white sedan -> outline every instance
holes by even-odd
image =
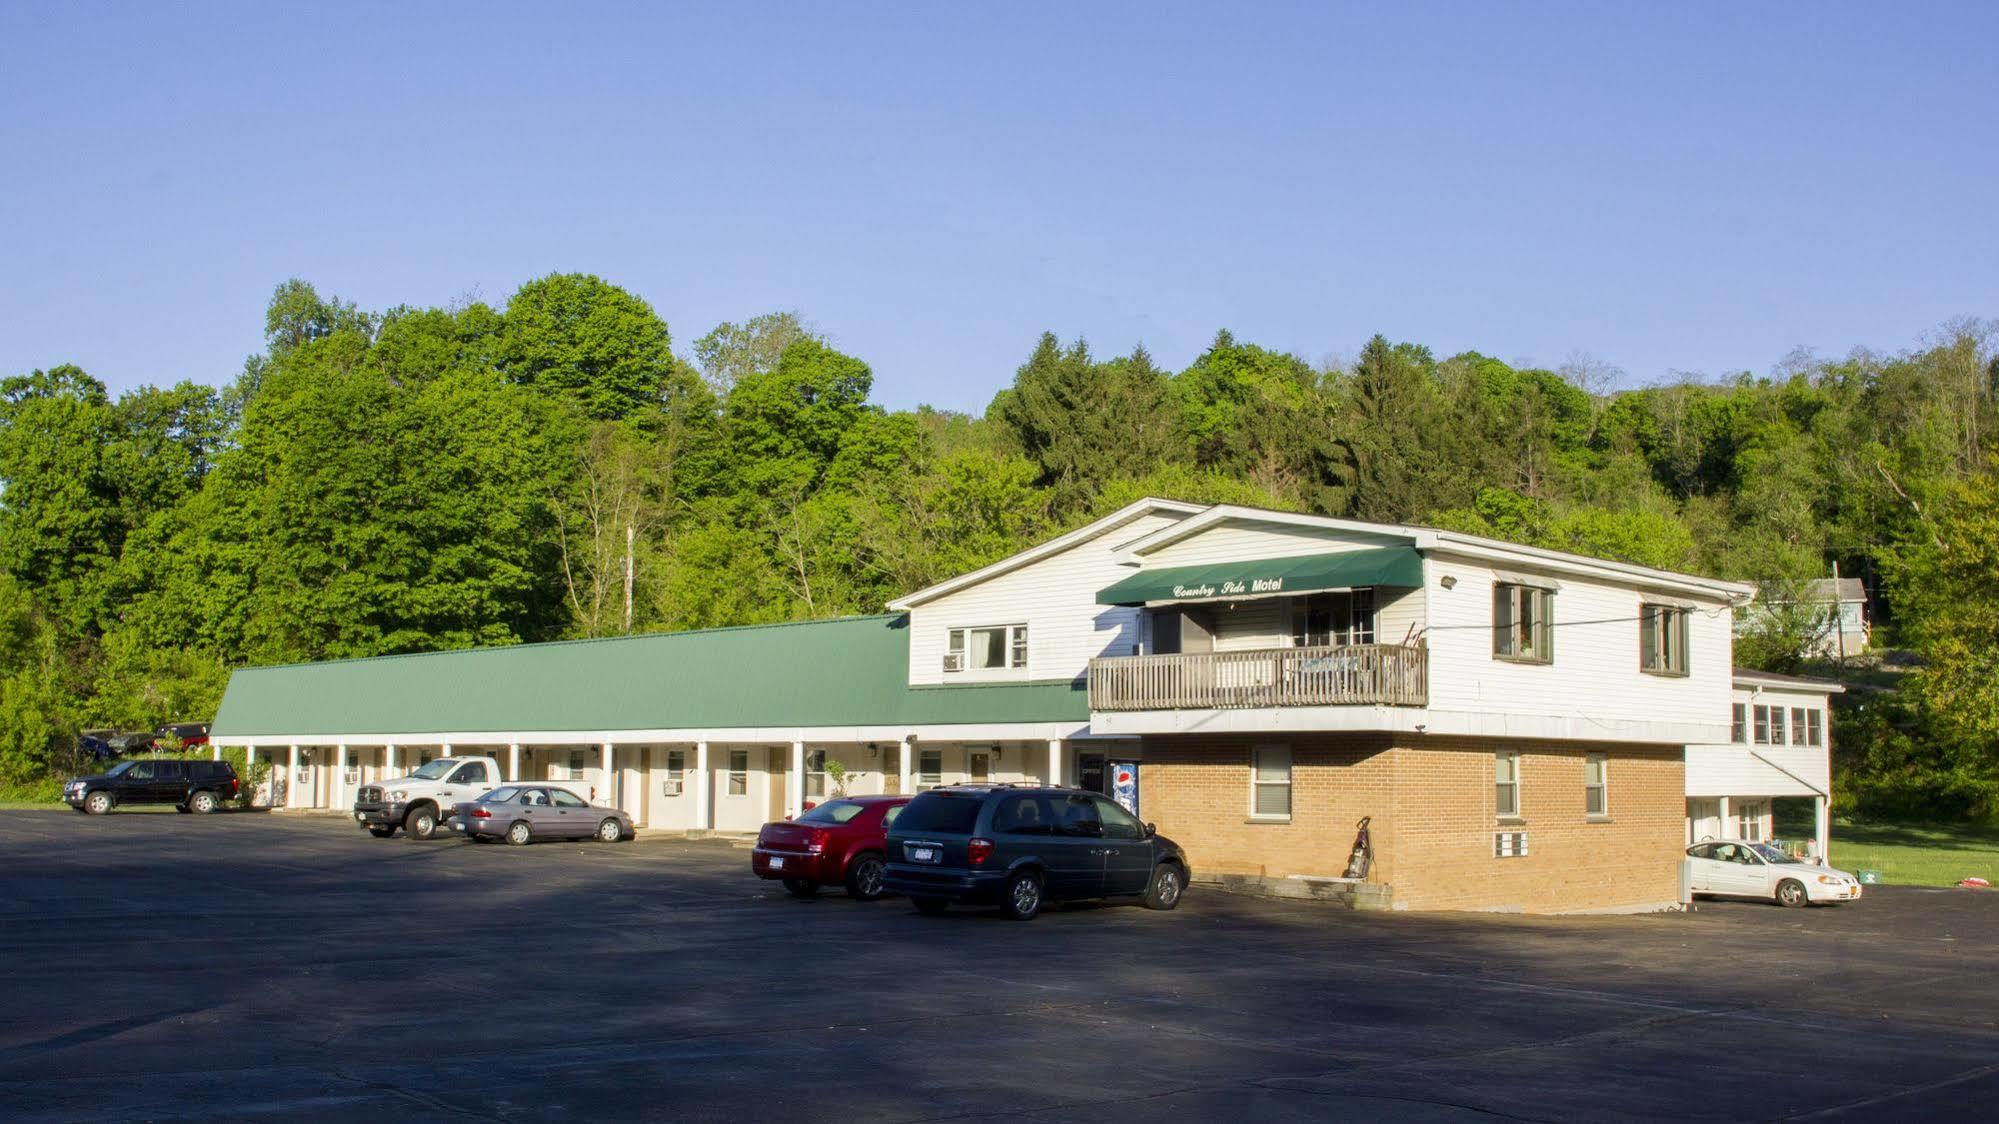
[[[1810,904],[1856,900],[1863,893],[1858,879],[1847,872],[1808,863],[1768,844],[1732,841],[1703,842],[1687,848],[1692,893],[1699,895],[1758,898],[1793,907]]]

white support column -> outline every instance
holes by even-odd
[[[337,743],[336,749],[333,775],[330,780],[330,791],[332,795],[331,805],[336,808],[347,808],[345,775],[349,749],[345,743]]]
[[[518,742],[508,744],[508,753],[507,780],[516,782],[520,780],[520,746]]]
[[[791,748],[791,760],[789,774],[787,778],[786,811],[787,816],[796,816],[803,813],[804,791],[805,747],[804,741],[793,741]]]
[[[390,743],[384,746],[384,779],[392,778],[398,776],[397,765],[397,745]]]
[[[440,756],[446,758],[453,756],[453,749],[452,744],[448,743],[440,743]]]
[[[1719,830],[1717,838],[1724,839],[1733,839],[1738,838],[1733,830],[1730,797],[1722,796],[1717,799],[1718,816],[1720,821]]]
[[[1047,744],[1048,748],[1048,769],[1047,784],[1061,786],[1067,783],[1064,771],[1063,750],[1063,743],[1061,739],[1050,739]]]
[[[217,762],[221,761],[223,756],[222,747],[219,743],[211,743],[212,749],[212,760]]]
[[[601,794],[606,803],[613,807],[619,807],[619,795],[613,772],[613,761],[614,747],[612,743],[607,742],[602,744],[601,751],[602,769],[601,767],[602,781],[605,791]]]
[[[1829,839],[1830,830],[1829,797],[1822,795],[1815,798],[1815,832],[1820,863],[1830,866]]]
[[[899,794],[910,795],[914,792],[913,754],[911,739],[904,737],[899,743]]]
[[[712,829],[713,824],[712,780],[709,761],[709,742],[701,741],[695,745],[695,813],[694,828],[702,830]]]
[[[285,807],[291,808],[300,806],[297,781],[300,753],[300,745],[292,744],[289,748],[289,755],[285,778],[286,794]]]

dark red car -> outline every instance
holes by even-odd
[[[804,898],[814,895],[822,885],[844,884],[850,897],[869,902],[881,896],[885,857],[885,837],[889,826],[912,797],[898,795],[837,797],[810,809],[795,819],[768,823],[762,828],[753,852],[752,869],[761,878],[782,881],[788,892]]]

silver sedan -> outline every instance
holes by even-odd
[[[476,841],[502,840],[521,846],[540,839],[571,839],[594,838],[603,842],[629,841],[636,836],[632,818],[620,809],[593,806],[566,788],[550,785],[521,784],[500,786],[471,801],[454,805],[450,828]]]

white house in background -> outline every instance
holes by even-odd
[[[1830,659],[1850,657],[1865,651],[1870,641],[1870,623],[1866,590],[1860,578],[1819,579],[1802,584],[1799,602],[1759,599],[1742,610],[1735,619],[1738,633],[1751,630],[1774,609],[1807,608],[1820,627],[1802,654],[1813,658]]]
[[[1829,846],[1830,777],[1830,696],[1845,689],[1834,682],[1736,668],[1733,678],[1730,743],[1688,744],[1686,756],[1688,843],[1712,839],[1770,840],[1773,829],[1773,799],[1799,798],[1812,800],[1815,812],[1814,850],[1825,857]]]

